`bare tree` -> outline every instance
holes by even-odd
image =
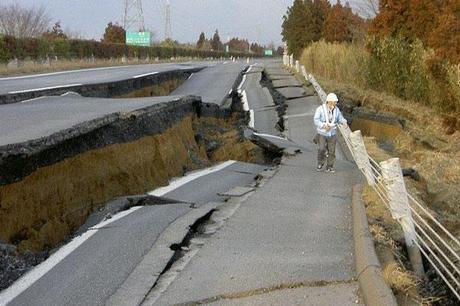
[[[39,7],[27,8],[19,6],[16,2],[9,5],[0,5],[0,33],[20,38],[35,37],[41,36],[48,28],[50,23],[50,19],[46,12],[45,8],[43,6]]]
[[[350,3],[354,3],[355,12],[357,12],[361,17],[366,18],[374,18],[379,12],[379,0],[355,0],[353,1],[349,1]]]

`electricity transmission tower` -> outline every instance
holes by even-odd
[[[172,38],[171,21],[171,8],[169,0],[166,0],[165,9],[165,40],[171,39]]]
[[[141,32],[145,30],[144,18],[142,6],[142,0],[123,0],[124,2],[123,28],[127,31],[132,30],[140,31]]]

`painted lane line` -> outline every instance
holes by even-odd
[[[81,245],[95,234],[97,233],[99,229],[124,217],[125,217],[143,207],[135,207],[115,215],[111,219],[105,220],[81,235],[73,239],[67,244],[62,247],[42,263],[35,267],[6,289],[0,293],[0,306],[5,306],[15,298],[30,287],[32,285],[58,264]]]
[[[213,167],[208,168],[194,172],[192,172],[185,176],[177,179],[176,180],[172,180],[168,186],[158,188],[148,193],[150,195],[160,197],[186,184],[201,177],[221,170],[237,162],[230,159],[230,161],[225,162]]]
[[[158,74],[160,72],[149,72],[151,73],[147,73],[139,75],[134,76],[133,78],[139,78],[147,76],[152,75]]]
[[[10,77],[0,78],[0,81],[9,80],[24,79],[28,78],[41,77],[64,74],[71,73],[87,72],[92,71],[104,70],[113,69],[117,69],[127,67],[125,66],[116,66],[112,67],[108,67],[94,68],[87,69],[73,70],[57,72],[30,75],[24,76]]]
[[[247,95],[245,90],[242,91],[242,96],[243,110],[245,111],[249,111],[249,105]]]
[[[283,140],[288,140],[287,138],[273,135],[261,133],[258,133],[254,132],[253,134],[258,136],[272,138]]]
[[[63,85],[48,87],[39,88],[22,90],[9,92],[9,94],[11,94],[24,93],[37,91],[54,89],[71,87],[82,86],[82,84],[70,84],[66,85]]]
[[[309,116],[313,116],[314,114],[310,112],[308,112],[306,113],[292,115],[288,115],[284,117],[287,119],[291,118],[304,117]]]
[[[248,126],[254,129],[255,127],[255,122],[254,111],[255,110],[251,109],[249,111],[250,116],[250,120],[248,124]]]
[[[43,96],[35,98],[22,101],[18,102],[20,103],[24,103],[31,102],[46,98],[45,96]]]
[[[247,78],[246,73],[245,76],[244,74],[241,82],[237,89],[240,90],[241,90]]]
[[[187,80],[191,79],[194,74],[195,73],[191,73],[191,74],[187,79]]]

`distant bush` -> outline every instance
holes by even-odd
[[[130,46],[123,44],[118,44],[106,43],[89,40],[77,40],[57,39],[51,40],[32,38],[19,39],[11,36],[0,37],[0,62],[4,63],[15,58],[23,60],[26,59],[37,60],[57,57],[60,59],[78,59],[94,57],[101,59],[119,58],[124,56],[131,58],[135,57],[146,58],[196,57],[204,58],[211,57],[236,56],[246,57],[255,55],[244,53],[234,52],[226,53],[219,51],[210,51],[188,48],[172,47],[154,46],[150,47]]]
[[[10,52],[9,54],[9,49],[8,49],[6,44],[4,40],[2,39],[0,39],[0,63],[5,62],[7,62],[11,57]]]

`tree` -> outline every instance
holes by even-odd
[[[125,37],[126,33],[125,29],[117,23],[113,24],[111,21],[107,26],[104,33],[103,38],[101,41],[105,43],[125,43]]]
[[[364,39],[365,33],[365,24],[363,19],[353,13],[351,8],[348,3],[344,6],[341,5],[340,1],[336,1],[338,2],[333,6],[329,12],[326,20],[324,24],[322,35],[325,40],[331,42],[335,41],[342,42],[350,42],[358,38]]]
[[[197,42],[196,47],[197,49],[201,49],[203,48],[206,41],[206,38],[204,32],[201,32],[201,33]]]
[[[451,63],[456,65],[460,63],[460,22],[459,24],[460,16],[460,2],[457,0],[448,0],[442,11],[438,16],[436,25],[431,33],[429,34],[428,41],[429,46],[435,49],[437,56],[449,60]]]
[[[328,1],[324,0],[295,0],[292,6],[288,8],[286,15],[283,16],[284,22],[283,20],[282,29],[283,41],[287,42],[290,53],[292,53],[296,56],[299,56],[303,49],[311,43],[320,40],[325,18],[330,8]]]
[[[223,49],[223,45],[220,39],[220,38],[217,28],[216,30],[213,37],[211,41],[211,46],[214,51],[218,51]]]
[[[245,39],[233,38],[229,40],[230,41],[226,44],[228,45],[230,50],[233,51],[244,52],[248,52],[249,47],[250,45],[248,41],[248,40]]]
[[[48,16],[44,7],[32,8],[24,8],[15,3],[8,5],[0,5],[0,33],[19,38],[39,37],[49,28],[50,19]]]
[[[399,37],[409,42],[413,42],[415,39],[419,39],[426,44],[428,39],[429,34],[432,30],[436,23],[437,18],[441,13],[441,9],[444,5],[445,0],[383,0],[380,2],[379,13],[372,22],[370,28],[370,33],[379,36],[388,36]]]
[[[62,29],[59,21],[55,23],[51,31],[49,30],[46,31],[43,35],[44,38],[50,40],[62,39],[66,39],[68,38],[66,34],[64,33]]]

